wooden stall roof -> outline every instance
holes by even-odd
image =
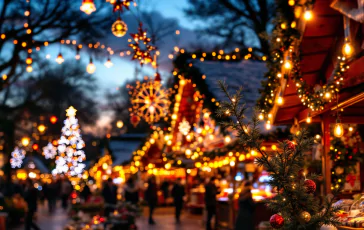
[[[303,77],[308,84],[313,87],[317,84],[322,84],[327,82],[330,78],[332,74],[338,53],[337,47],[342,47],[344,38],[343,17],[341,14],[330,7],[332,0],[317,0],[314,6],[313,11],[314,18],[306,24],[300,46],[301,62],[301,69]],[[347,122],[364,123],[364,118],[357,119],[360,115],[364,115],[364,95],[360,94],[364,92],[364,56],[355,60],[350,63],[350,69],[345,73],[343,89],[340,91],[339,102],[344,104],[349,108],[345,109],[341,115],[343,122]],[[284,104],[273,109],[275,115],[273,123],[276,125],[288,124],[292,124],[295,117],[300,122],[304,121],[307,117],[309,110],[301,101],[297,94],[297,89],[292,79],[288,79],[283,94]],[[314,123],[320,120],[318,115],[328,111],[332,111],[336,105],[335,101],[326,106],[324,110],[316,113],[310,112]]]

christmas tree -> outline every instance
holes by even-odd
[[[238,131],[238,137],[242,145],[243,151],[249,152],[253,150],[259,153],[256,162],[259,166],[263,166],[269,173],[271,178],[269,182],[276,194],[273,198],[267,200],[266,204],[270,209],[276,213],[270,219],[271,226],[275,229],[287,229],[291,230],[306,229],[310,229],[314,230],[318,229],[323,225],[337,225],[334,216],[337,209],[332,207],[333,201],[332,196],[326,197],[322,203],[315,195],[316,185],[314,181],[317,177],[316,175],[311,175],[303,171],[304,161],[304,154],[312,149],[313,139],[307,137],[307,131],[300,131],[296,135],[292,136],[292,140],[287,140],[280,143],[278,148],[274,154],[269,154],[261,148],[261,143],[258,116],[254,115],[250,122],[244,115],[246,109],[243,102],[242,89],[237,90],[235,94],[231,95],[228,91],[227,87],[223,82],[219,82],[221,88],[229,101],[222,102],[218,112],[218,117],[227,116],[233,119],[228,122],[223,122],[222,125],[226,127],[230,127]]]
[[[84,151],[82,149],[84,148],[85,144],[81,136],[78,120],[75,116],[77,110],[71,106],[66,110],[67,114],[66,113],[67,118],[64,122],[64,126],[62,129],[62,133],[61,137],[58,142],[58,154],[56,158],[56,167],[53,172],[56,174],[64,174],[73,177],[77,176],[80,177],[86,165],[82,163],[86,158]]]

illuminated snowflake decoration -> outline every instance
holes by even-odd
[[[71,106],[67,111],[67,118],[64,122],[64,126],[62,129],[62,135],[58,142],[58,154],[55,161],[57,167],[51,172],[54,174],[64,174],[73,177],[81,177],[85,166],[84,162],[86,158],[86,156],[83,150],[85,144],[82,139],[77,118],[75,118],[76,112],[77,110]]]
[[[46,159],[54,159],[57,154],[57,149],[56,147],[51,144],[53,143],[48,143],[48,145],[44,147],[43,148],[43,155],[44,155]]]
[[[129,92],[131,95],[131,101],[132,107],[130,110],[134,116],[137,116],[143,119],[148,123],[151,124],[159,121],[160,119],[168,114],[168,110],[171,103],[169,99],[170,90],[164,89],[160,81],[150,81],[142,83],[138,81],[135,88]]]
[[[191,126],[188,121],[184,118],[182,122],[180,122],[178,128],[180,133],[181,133],[186,136],[189,132],[191,128]]]
[[[151,38],[147,37],[147,31],[142,29],[142,25],[141,23],[138,29],[138,33],[134,34],[131,34],[132,38],[133,39],[129,41],[133,41],[135,42],[128,45],[133,49],[134,54],[132,60],[139,60],[139,61],[141,65],[149,63],[151,63],[153,60],[151,53],[152,51],[156,50],[156,47],[149,44],[151,42]]]
[[[11,156],[10,163],[12,168],[20,168],[22,164],[26,154],[25,150],[21,149],[17,147],[16,147],[12,153],[11,152]]]

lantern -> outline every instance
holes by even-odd
[[[96,70],[96,66],[94,64],[92,60],[92,58],[90,58],[90,61],[86,68],[86,70],[89,74],[93,74]]]
[[[127,32],[128,28],[125,22],[121,20],[120,16],[113,24],[111,30],[113,34],[117,37],[123,37]]]
[[[89,15],[95,11],[96,11],[96,8],[93,0],[83,0],[81,5],[80,10]]]

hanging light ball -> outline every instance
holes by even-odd
[[[63,55],[60,53],[59,53],[56,59],[56,61],[58,64],[62,64],[64,61]]]
[[[31,140],[27,137],[23,137],[21,140],[22,145],[25,147],[29,145],[30,141]]]
[[[340,119],[337,119],[334,129],[334,133],[335,137],[339,137],[338,138],[342,137],[344,132],[342,123],[341,123]]]
[[[123,37],[127,32],[128,28],[125,22],[121,20],[120,16],[113,24],[111,30],[113,34],[117,37]]]
[[[80,10],[89,15],[95,11],[96,11],[96,8],[93,0],[83,0],[81,5]]]
[[[110,59],[111,58],[108,58],[104,65],[108,68],[110,68],[114,65],[113,64]]]
[[[25,61],[27,65],[31,65],[33,61],[30,55],[26,58],[26,60]]]
[[[308,115],[306,119],[306,123],[309,124],[313,121],[312,120],[310,113],[308,113]]]
[[[93,62],[91,58],[90,57],[90,61],[86,68],[86,70],[89,74],[93,74],[96,70],[96,67]]]
[[[349,41],[346,41],[343,46],[342,51],[342,52],[345,57],[349,57],[351,56],[353,52],[353,48]]]
[[[29,73],[33,71],[33,69],[31,65],[29,65],[26,67],[26,71]]]

